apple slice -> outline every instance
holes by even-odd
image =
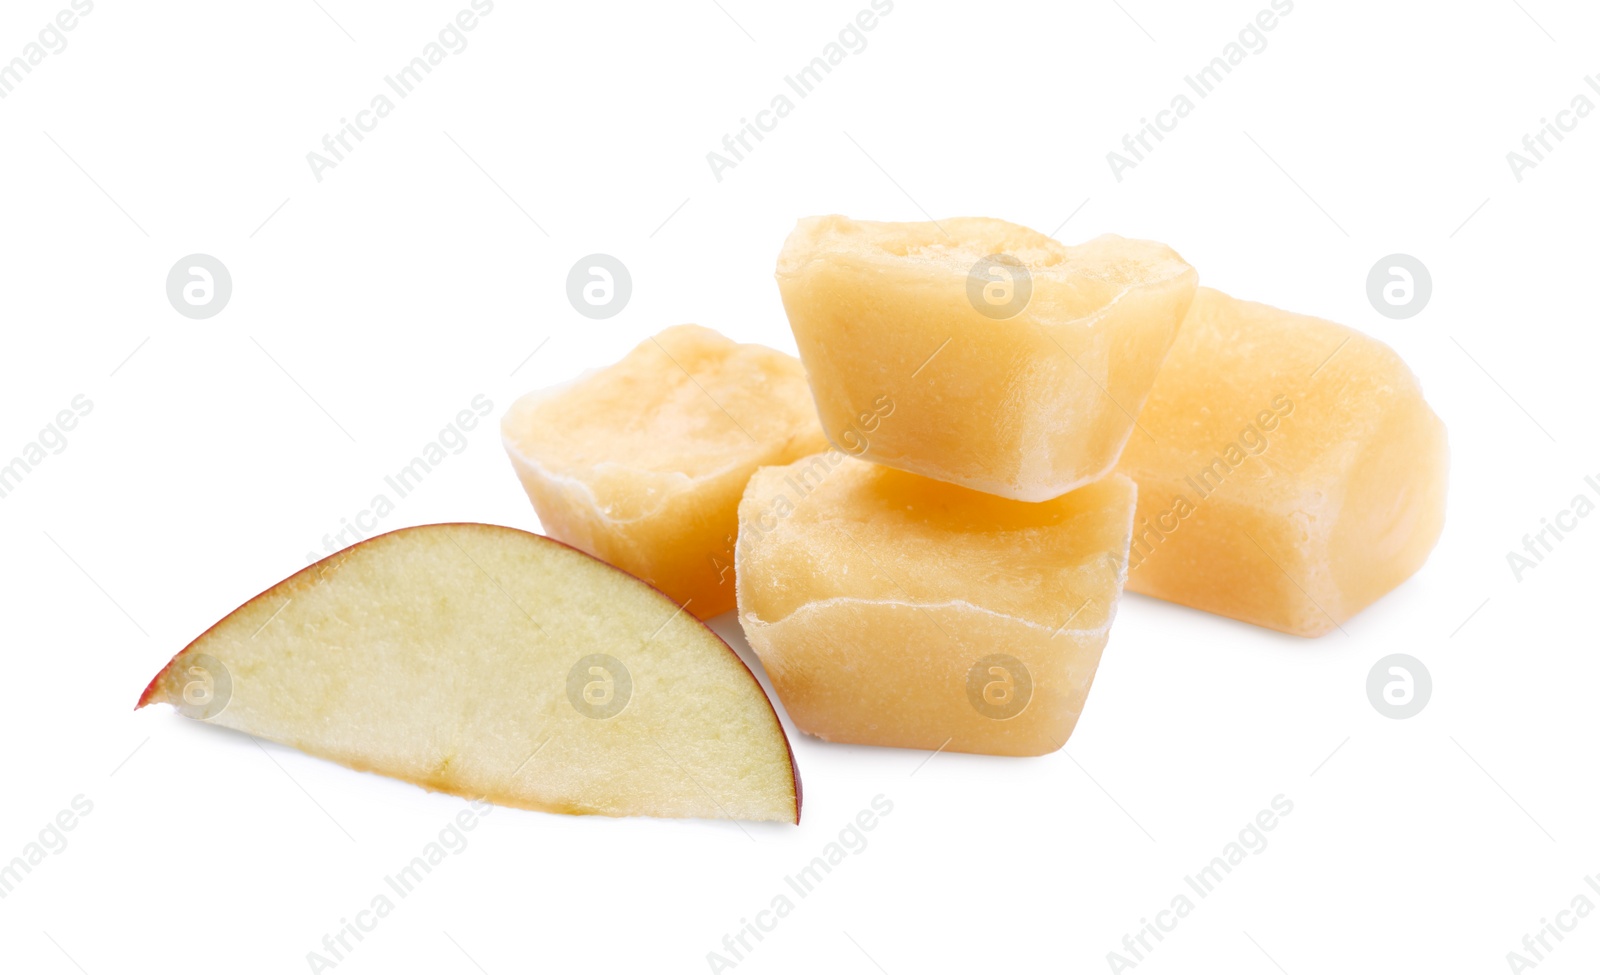
[[[659,592],[612,566],[548,538],[510,528],[480,524],[444,524],[402,529],[368,539],[297,573],[236,609],[174,657],[146,689],[138,704],[170,703],[187,715],[289,745],[359,770],[377,772],[439,791],[516,807],[562,813],[793,821],[800,819],[800,783],[786,735],[759,683],[737,655],[714,633]]]

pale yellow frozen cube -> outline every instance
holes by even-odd
[[[1129,589],[1289,633],[1313,637],[1330,631],[1413,574],[1426,560],[1443,528],[1448,474],[1447,431],[1424,399],[1417,379],[1392,348],[1349,328],[1201,288],[1139,421],[1147,434],[1133,437],[1118,468],[1140,484]]]
[[[828,452],[782,467],[764,468],[752,478],[739,508],[738,588],[740,621],[791,718],[802,731],[833,741],[1011,755],[1039,755],[1062,747],[1077,722],[1109,633],[1124,582],[1136,487],[1118,474],[1051,501],[1035,504],[1012,501]]]
[[[866,223],[833,216],[805,219],[793,230],[779,258],[776,277],[825,430],[834,444],[866,459],[1011,499],[1042,502],[1099,479],[1113,468],[1195,291],[1197,273],[1166,245],[1107,236],[1071,248],[1026,228],[994,219],[956,218],[934,223]],[[872,432],[862,431],[858,418],[884,401],[893,405],[893,416]]]
[[[825,448],[800,363],[793,357],[759,345],[737,344],[710,329],[682,324],[645,340],[619,362],[563,386],[528,394],[515,403],[501,422],[505,446],[546,533],[641,577],[703,620],[734,607],[733,561],[739,499],[751,474],[762,465],[781,464]]]

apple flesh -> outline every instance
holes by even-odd
[[[168,702],[193,717],[285,744],[356,769],[384,774],[439,791],[521,808],[573,814],[634,815],[799,822],[800,787],[788,741],[774,710],[750,670],[720,638],[662,594],[620,570],[546,537],[490,524],[451,524],[402,529],[367,540],[293,575],[235,610],[178,654],[152,681],[137,706]]]

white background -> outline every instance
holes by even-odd
[[[1126,598],[1080,726],[1063,752],[1029,761],[829,745],[792,733],[807,792],[802,826],[575,818],[499,809],[336,969],[340,972],[692,972],[879,793],[894,812],[736,968],[740,972],[1108,971],[1111,952],[1279,793],[1295,806],[1255,854],[1139,965],[1140,973],[1500,972],[1525,934],[1570,904],[1600,867],[1593,747],[1600,665],[1593,622],[1600,517],[1590,517],[1519,583],[1505,558],[1600,475],[1594,416],[1597,115],[1584,119],[1547,160],[1515,180],[1505,156],[1600,74],[1600,11],[1580,2],[1301,0],[1248,59],[1120,184],[1105,157],[1268,4],[1126,0],[895,4],[854,54],[719,183],[704,158],[865,7],[866,0],[531,4],[501,0],[455,53],[319,183],[305,157],[426,45],[468,0],[99,3],[0,104],[0,461],[9,460],[80,392],[94,410],[0,505],[0,608],[8,673],[0,861],[16,855],[78,795],[94,804],[68,839],[0,903],[0,964],[14,972],[309,971],[306,954],[368,902],[465,804],[132,704],[172,653],[245,598],[294,571],[480,392],[501,412],[518,394],[608,362],[663,326],[687,320],[793,351],[771,269],[794,219],[828,211],[875,219],[998,215],[1074,242],[1108,231],[1170,242],[1217,288],[1354,325],[1400,350],[1451,430],[1450,520],[1419,575],[1335,633],[1313,643],[1130,595]],[[480,427],[382,526],[475,519],[538,527],[490,426]],[[597,323],[573,312],[563,282],[577,259],[613,253],[631,268],[635,293],[622,315]],[[1379,317],[1365,297],[1367,270],[1395,251],[1416,255],[1433,271],[1432,303],[1406,322]],[[1411,720],[1385,719],[1367,702],[1367,670],[1394,651],[1416,655],[1434,675],[1433,701]],[[163,293],[169,268],[198,251],[232,269],[232,302],[206,322],[179,317]],[[8,0],[0,14],[0,61],[18,55],[67,0]],[[1587,972],[1600,962],[1600,912],[1581,921],[1537,971]]]

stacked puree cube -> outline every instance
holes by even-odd
[[[859,414],[879,397],[890,396],[902,415],[869,438],[862,458],[981,491],[1023,501],[1046,501],[1105,476],[1113,468],[1197,288],[1197,272],[1165,245],[1108,236],[1071,248],[1024,227],[993,219],[959,218],[936,223],[863,223],[836,216],[802,220],[786,242],[778,262],[777,280],[824,428],[833,442],[842,446]]]
[[[796,726],[829,741],[1013,755],[1040,755],[1064,746],[1083,708],[1124,588],[1294,634],[1314,637],[1335,628],[1421,567],[1443,529],[1448,460],[1445,431],[1409,369],[1389,347],[1346,328],[1198,288],[1196,271],[1165,245],[1108,236],[1072,248],[1007,222],[973,217],[926,223],[862,223],[835,216],[801,220],[780,253],[776,276],[801,360],[688,325],[666,330],[603,371],[517,401],[502,423],[506,447],[547,532],[651,582],[702,619],[733,608]]]
[[[795,723],[806,732],[835,741],[1017,755],[1041,755],[1064,745],[1084,704],[1125,582],[1135,487],[1111,473],[1196,289],[1195,271],[1165,245],[1107,237],[1073,248],[1004,221],[969,218],[917,224],[876,224],[828,216],[800,221],[779,258],[777,278],[824,429],[838,449],[753,478],[741,506],[737,574],[741,622]]]
[[[1135,487],[1119,474],[1043,504],[1017,502],[856,460],[835,452],[756,472],[741,503],[738,572],[741,623],[792,720],[805,732],[833,741],[1009,755],[1041,755],[1062,747],[1077,721],[1107,638],[1124,581]]]

